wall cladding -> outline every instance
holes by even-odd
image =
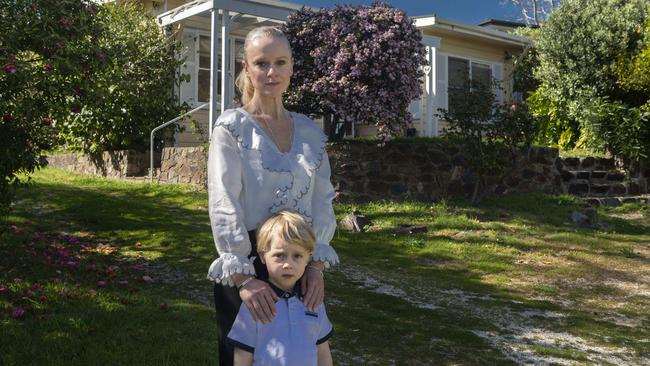
[[[467,166],[465,154],[457,147],[439,143],[392,143],[380,148],[372,144],[343,142],[329,145],[328,152],[332,169],[332,182],[337,192],[337,201],[410,200],[433,201],[452,196],[470,196],[477,177]],[[599,195],[604,196],[648,193],[650,177],[650,164],[643,165],[634,170],[632,178],[629,182],[623,180],[612,159],[584,158],[560,158],[556,148],[532,148],[529,160],[521,156],[516,159],[515,168],[509,170],[504,179],[489,178],[485,190],[495,194],[518,192],[568,193],[582,195]],[[105,152],[99,160],[73,154],[56,155],[48,158],[48,162],[52,166],[84,173],[118,178],[143,177],[147,175],[149,163],[148,154],[132,151]],[[163,183],[187,183],[205,187],[207,182],[207,148],[203,147],[163,148],[155,173],[155,181]]]

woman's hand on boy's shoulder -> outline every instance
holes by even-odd
[[[272,321],[276,315],[276,311],[275,302],[280,299],[266,282],[256,279],[254,279],[246,284],[244,287],[240,288],[239,293],[242,302],[246,305],[255,321],[266,324]]]
[[[311,262],[308,266],[301,280],[301,287],[303,294],[305,307],[310,311],[315,311],[323,303],[324,297],[324,280],[321,267],[319,265],[325,266],[320,262]]]

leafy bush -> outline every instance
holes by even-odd
[[[522,149],[527,152],[527,156],[529,156],[531,147],[539,131],[539,125],[530,111],[529,106],[525,103],[514,103],[512,104],[506,104],[498,106],[494,111],[494,115],[492,119],[491,133],[510,151],[513,157]]]
[[[61,121],[58,137],[71,149],[91,153],[95,153],[106,150],[129,149],[148,150],[150,131],[155,127],[179,115],[180,109],[174,87],[181,61],[174,57],[174,53],[178,46],[172,35],[166,35],[151,17],[147,15],[142,7],[131,1],[104,5],[99,11],[97,21],[105,29],[96,41],[104,54],[106,61],[103,67],[92,77],[92,87],[79,92],[82,103],[78,108],[78,113],[71,114]]]
[[[303,9],[291,15],[284,27],[292,47],[295,65],[292,83],[287,95],[287,103],[292,108],[311,115],[331,114],[348,124],[352,122],[377,125],[379,136],[386,140],[392,135],[398,134],[411,123],[412,118],[408,110],[410,102],[421,94],[420,85],[421,72],[419,68],[426,63],[420,34],[409,17],[402,11],[381,3],[376,3],[371,6],[338,5],[333,9]]]
[[[6,212],[12,192],[20,183],[19,174],[32,172],[39,167],[41,151],[54,145],[56,122],[77,109],[80,104],[79,94],[92,86],[92,75],[101,68],[105,60],[97,41],[102,31],[101,25],[95,21],[97,7],[91,1],[81,0],[12,0],[3,2],[0,8],[0,93],[0,127],[3,131],[0,135],[0,211]]]
[[[647,115],[641,108],[648,101],[648,93],[643,93],[636,89],[632,80],[642,80],[647,77],[647,70],[635,74],[636,67],[643,64],[643,53],[637,52],[643,44],[643,27],[648,17],[648,0],[574,0],[563,2],[551,15],[539,34],[536,44],[540,63],[534,75],[542,81],[542,85],[529,100],[536,115],[542,118],[544,131],[550,140],[557,142],[564,148],[588,146],[632,160],[646,155],[650,144]],[[633,55],[639,55],[639,65],[625,61]]]
[[[581,133],[581,129],[580,124],[576,118],[569,113],[568,102],[563,102],[553,91],[548,89],[546,85],[542,85],[527,97],[526,101],[530,108],[531,113],[535,118],[539,125],[539,132],[536,139],[537,142],[543,145],[556,145],[565,150],[573,148],[577,143]]]
[[[110,4],[99,7],[89,0],[5,0],[0,7],[0,127],[4,131],[0,135],[0,211],[6,211],[13,191],[20,183],[19,175],[32,172],[41,165],[41,152],[63,141],[69,147],[87,152],[94,152],[105,149],[143,146],[151,127],[179,113],[173,93],[174,73],[179,62],[174,58],[172,44],[157,26],[154,20],[145,17],[142,12],[129,2],[123,5]]]
[[[481,185],[487,186],[487,177],[501,177],[506,171],[507,166],[511,166],[520,150],[529,151],[538,129],[537,121],[531,114],[528,107],[525,103],[512,104],[499,104],[496,99],[494,90],[499,87],[497,80],[492,86],[487,86],[482,83],[469,81],[463,90],[455,91],[457,97],[452,99],[449,110],[439,109],[439,116],[449,124],[445,129],[445,138],[454,144],[458,144],[464,147],[468,167],[478,175],[471,200],[475,204],[479,199]]]
[[[583,126],[585,132],[585,146],[600,151],[608,151],[614,155],[621,157],[631,162],[635,162],[647,157],[650,149],[650,112],[641,108],[632,108],[620,101],[611,101],[606,98],[595,98],[584,112],[589,116],[586,120],[591,121]]]

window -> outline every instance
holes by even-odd
[[[211,37],[207,32],[197,30],[185,29],[183,39],[183,55],[187,58],[181,70],[182,73],[189,75],[190,80],[181,84],[180,89],[180,100],[194,106],[209,102],[210,94],[210,76],[211,60],[210,56],[211,42]],[[229,87],[234,91],[234,81],[237,74],[241,68],[242,53],[237,51],[243,48],[243,40],[238,38],[231,38],[235,42],[230,42],[231,57],[230,62],[231,70],[235,71],[232,80],[233,84]],[[217,80],[216,90],[218,99],[221,93],[221,50],[219,49]]]
[[[198,102],[202,103],[209,102],[210,92],[210,75],[211,59],[210,61],[211,40],[209,36],[200,35],[198,38],[199,48],[198,52],[199,58],[197,77],[198,84],[197,97]],[[221,57],[218,60],[219,67],[218,65],[219,70],[217,74],[217,84],[216,89],[220,95],[221,87]]]
[[[491,85],[493,77],[492,64],[474,61],[466,59],[449,56],[448,59],[448,107],[451,112],[455,103],[454,101],[461,97],[463,92],[471,81],[480,83],[487,86]]]

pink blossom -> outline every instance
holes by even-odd
[[[42,119],[42,124],[48,126],[50,126],[52,124],[52,120],[50,116],[47,116]]]
[[[50,71],[52,70],[53,66],[51,63],[46,63],[45,67],[44,65],[45,70]]]
[[[3,293],[8,291],[8,288],[3,286],[4,287],[0,287],[0,293]]]
[[[11,317],[17,319],[23,317],[26,312],[27,311],[23,308],[18,308],[13,311],[12,310]]]
[[[3,121],[6,123],[10,123],[14,119],[13,115],[9,113],[5,113],[4,115],[3,113]]]
[[[98,281],[97,281],[96,285],[99,287],[103,287],[107,286],[107,282],[102,280]]]
[[[517,104],[513,104],[510,106],[510,110],[514,112],[517,111],[518,107],[518,105]]]
[[[3,66],[4,71],[8,74],[14,74],[17,72],[17,68],[16,65],[9,63]]]

